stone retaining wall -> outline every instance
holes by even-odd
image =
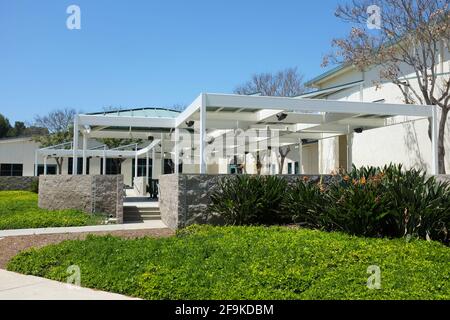
[[[436,175],[436,179],[437,181],[446,182],[450,183],[450,175]]]
[[[123,223],[123,189],[124,187],[122,175],[113,176],[101,175],[78,175],[74,176],[70,175],[57,175],[53,176],[41,176],[39,180],[39,207],[50,210],[74,209],[81,210],[87,213],[103,213],[108,215],[109,217],[116,218],[118,223]]]
[[[182,228],[194,224],[208,224],[219,225],[223,224],[223,220],[217,215],[208,214],[207,208],[210,203],[209,195],[220,179],[232,176],[230,175],[217,175],[174,174],[170,175],[165,175],[161,176],[159,181],[160,189],[159,203],[162,220],[169,228],[174,229]],[[321,176],[315,175],[280,175],[279,177],[285,179],[290,183],[294,183],[300,179],[307,177],[311,180],[318,181],[322,178],[324,183],[327,183],[332,176],[328,175]]]
[[[0,176],[0,191],[4,191],[25,190],[30,190],[34,181],[38,181],[38,177],[16,176]]]

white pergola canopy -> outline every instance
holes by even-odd
[[[433,106],[337,101],[317,99],[217,94],[203,93],[195,101],[181,113],[170,111],[154,113],[145,112],[146,109],[123,112],[111,112],[100,114],[80,114],[74,120],[74,139],[71,150],[41,150],[41,154],[58,154],[85,158],[91,156],[106,155],[112,157],[117,155],[115,150],[87,150],[85,140],[82,151],[78,149],[79,132],[83,133],[84,141],[87,135],[92,138],[129,138],[131,134],[134,138],[145,139],[151,137],[154,141],[142,150],[127,151],[126,157],[135,157],[148,153],[163,144],[171,150],[177,171],[181,147],[179,143],[181,132],[188,130],[193,133],[193,149],[198,151],[200,173],[206,173],[206,165],[205,152],[208,145],[218,138],[226,136],[227,132],[238,130],[270,131],[277,133],[278,148],[285,145],[300,144],[306,140],[319,140],[337,136],[345,135],[349,138],[350,148],[348,155],[351,161],[351,143],[353,133],[382,127],[423,118],[431,118],[433,126],[432,172],[437,174],[437,108]],[[250,152],[257,150],[256,143],[262,139],[268,140],[269,145],[273,142],[271,136],[264,138],[258,138],[253,141],[244,142],[246,150]],[[225,148],[238,149],[236,142],[225,139]],[[77,161],[73,161],[73,172],[77,172]]]

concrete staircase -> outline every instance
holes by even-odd
[[[124,222],[141,222],[151,220],[160,220],[161,218],[159,206],[158,202],[128,202],[124,201],[123,212]]]

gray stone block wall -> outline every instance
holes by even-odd
[[[437,181],[445,182],[450,183],[450,175],[437,175],[435,176]]]
[[[38,177],[17,176],[12,177],[6,176],[0,176],[0,191],[11,191],[30,190],[34,181],[38,181]]]
[[[162,221],[170,228],[176,230],[179,226],[179,222],[181,214],[181,206],[180,202],[183,198],[183,194],[180,194],[179,189],[180,189],[181,175],[164,175],[160,177],[159,184],[159,192],[160,196],[159,200],[159,204],[161,216]]]
[[[219,180],[229,177],[234,177],[231,175],[217,175],[174,174],[170,175],[165,175],[161,176],[159,181],[160,187],[160,192],[159,203],[162,220],[170,229],[179,229],[194,224],[202,224],[223,225],[223,220],[219,216],[208,213],[207,209],[210,202],[210,196],[211,192],[217,185]],[[321,176],[315,175],[280,175],[279,177],[285,179],[290,183],[294,183],[299,180],[306,179],[317,182],[322,179],[323,183],[328,183],[332,176],[328,175]]]
[[[39,180],[39,200],[38,204],[40,208],[44,208],[50,210],[75,209],[83,211],[87,213],[102,213],[117,219],[117,223],[123,223],[123,175],[114,176],[92,175],[88,176],[78,175],[74,176],[70,175],[57,175],[53,176],[41,176]]]

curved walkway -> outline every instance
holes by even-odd
[[[6,230],[0,230],[0,238],[4,237],[33,235],[54,234],[74,233],[97,232],[120,231],[137,230],[160,229],[164,229],[168,227],[160,220],[151,220],[140,223],[127,223],[123,224],[101,225],[88,226],[76,227],[67,227],[45,228],[28,229]]]
[[[42,278],[19,274],[0,269],[0,300],[139,300],[137,299],[117,294],[73,286],[68,284]]]

